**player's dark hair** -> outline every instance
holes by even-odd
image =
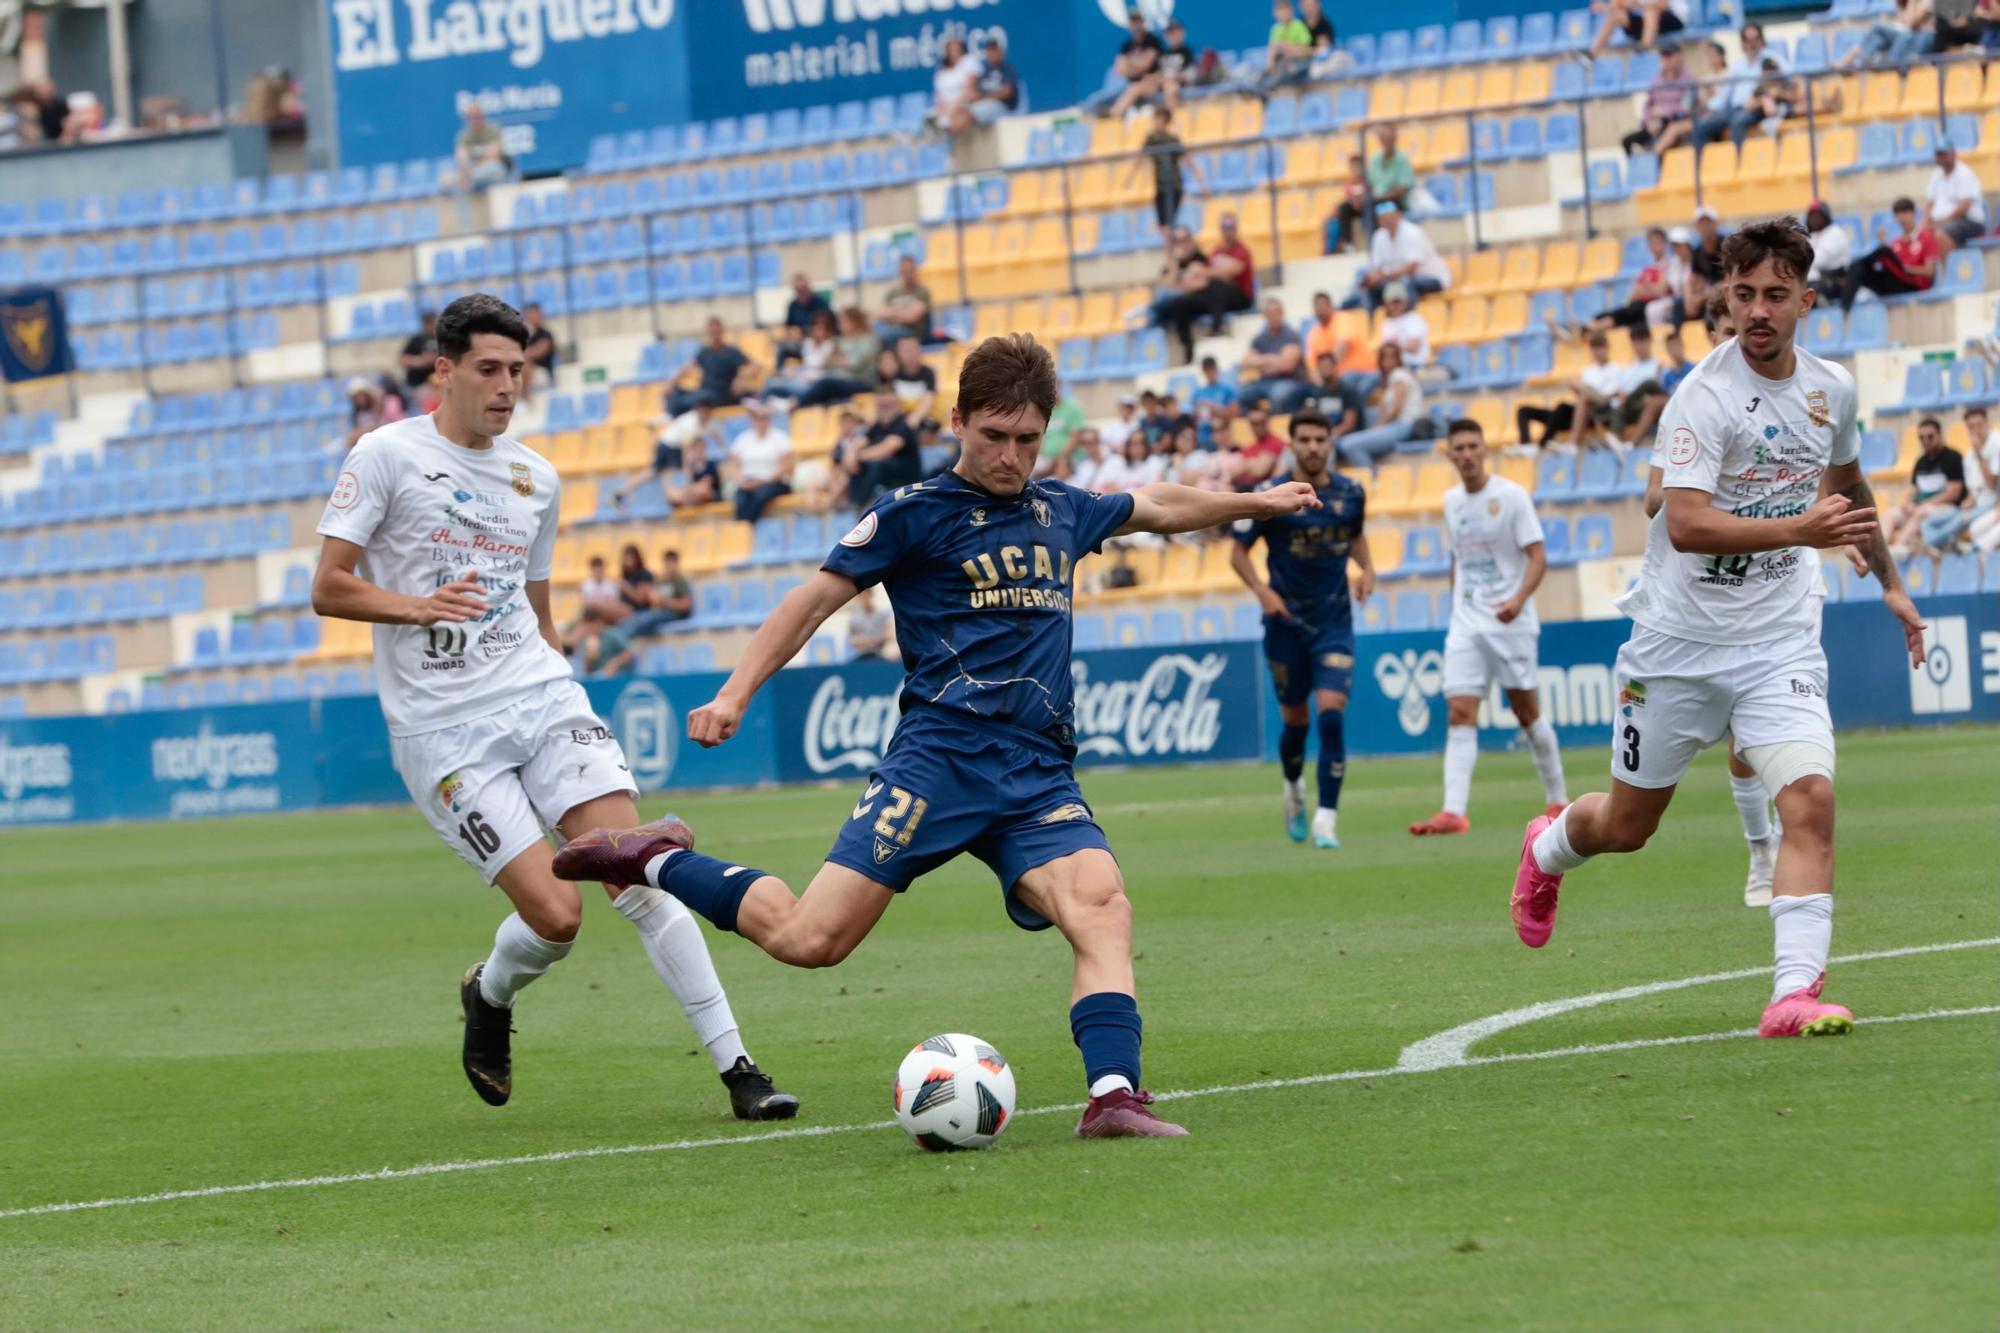
[[[1060,393],[1054,358],[1030,333],[1016,333],[988,338],[966,357],[959,371],[957,408],[968,422],[975,413],[985,409],[1009,414],[1025,406],[1035,406],[1046,420],[1052,414]]]
[[[1327,431],[1331,435],[1332,423],[1325,414],[1315,409],[1303,409],[1292,413],[1288,426],[1288,434],[1294,441],[1301,426],[1315,426]]]
[[[1705,302],[1702,313],[1704,323],[1712,340],[1721,323],[1729,314],[1726,292],[1718,290],[1711,293]]]
[[[1463,417],[1452,420],[1449,424],[1446,432],[1447,438],[1462,433],[1470,433],[1484,439],[1483,428],[1480,422],[1470,417]]]
[[[1774,261],[1780,274],[1788,278],[1802,281],[1810,270],[1814,256],[1809,234],[1796,218],[1786,217],[1746,226],[1724,241],[1721,252],[1722,267],[1726,278],[1754,270],[1768,260]]]
[[[439,355],[456,362],[470,350],[472,340],[477,334],[490,333],[510,339],[525,348],[529,333],[518,311],[497,297],[483,293],[476,293],[452,301],[438,316],[435,334]]]

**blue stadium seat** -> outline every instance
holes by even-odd
[[[1441,575],[1449,571],[1451,560],[1441,531],[1437,526],[1421,525],[1409,528],[1405,534],[1403,558],[1397,572],[1399,576],[1419,577]]]
[[[1112,614],[1109,628],[1110,646],[1117,647],[1145,646],[1147,640],[1146,635],[1147,629],[1145,619],[1137,611],[1119,611]]]
[[[1989,404],[1997,395],[1990,383],[1985,363],[1975,356],[1962,356],[1950,365],[1941,402],[1950,407],[1968,407]]]
[[[1569,521],[1565,516],[1543,516],[1544,543],[1547,562],[1552,569],[1573,566],[1577,561],[1577,557],[1571,546],[1571,537]],[[1536,495],[1540,499],[1539,487]]]
[[[1105,617],[1100,614],[1080,612],[1073,619],[1073,647],[1077,650],[1092,650],[1107,647],[1109,642],[1108,626]]]
[[[1396,593],[1389,617],[1391,627],[1400,632],[1422,632],[1431,630],[1434,625],[1434,604],[1431,594],[1421,590],[1407,589]]]
[[[1942,363],[1921,360],[1906,367],[1904,387],[1901,402],[1880,408],[1881,413],[1887,415],[1938,409],[1942,404],[1945,392],[1946,368]]]
[[[1579,517],[1574,528],[1574,548],[1577,559],[1587,560],[1608,559],[1615,553],[1611,520],[1609,516],[1602,514],[1590,514]]]
[[[1173,609],[1159,609],[1152,612],[1148,619],[1147,636],[1153,646],[1177,646],[1186,642],[1188,637],[1186,621],[1181,611]]]
[[[1841,312],[1831,305],[1823,305],[1810,312],[1800,332],[1799,344],[1808,350],[1822,356],[1837,356],[1845,351],[1845,328]]]
[[[1971,552],[1957,552],[1941,557],[1935,592],[1940,595],[1974,594],[1980,590],[1979,556]]]
[[[1538,502],[1568,503],[1576,499],[1578,465],[1574,455],[1544,451],[1538,459],[1536,484],[1533,493]]]

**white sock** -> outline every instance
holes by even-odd
[[[1126,1076],[1118,1074],[1110,1074],[1101,1077],[1091,1084],[1088,1091],[1090,1098],[1101,1097],[1114,1090],[1121,1089],[1129,1091],[1133,1089],[1132,1083]]]
[[[1774,924],[1775,944],[1775,968],[1773,1001],[1809,986],[1825,971],[1830,950],[1833,904],[1830,892],[1802,896],[1784,895],[1773,897],[1769,910]]]
[[[1316,807],[1313,819],[1313,831],[1331,837],[1337,837],[1337,810],[1326,807]]]
[[[1750,842],[1764,842],[1773,835],[1768,795],[1760,778],[1753,776],[1747,779],[1731,774],[1730,781],[1733,799],[1740,818],[1745,839]]]
[[[659,889],[646,885],[630,886],[614,900],[614,907],[633,924],[656,973],[676,998],[718,1072],[725,1072],[747,1053],[698,924],[684,906]]]
[[[1531,750],[1537,771],[1544,785],[1546,803],[1567,803],[1566,785],[1556,731],[1551,721],[1545,715],[1523,731]]]
[[[661,878],[666,864],[669,859],[683,849],[674,847],[652,858],[643,869],[646,883],[656,888],[661,887]]]
[[[494,947],[480,974],[479,989],[486,1002],[499,1008],[512,1008],[518,992],[571,952],[573,941],[556,942],[542,938],[528,926],[517,912],[505,918],[496,932]]]
[[[1478,754],[1477,729],[1473,726],[1450,726],[1447,730],[1444,758],[1444,798],[1442,808],[1445,812],[1463,816],[1468,808],[1470,784]]]
[[[1544,873],[1555,875],[1564,874],[1582,865],[1590,858],[1575,851],[1567,834],[1566,823],[1574,806],[1565,809],[1536,839],[1531,849],[1534,860]]]

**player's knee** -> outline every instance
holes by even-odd
[[[1602,851],[1616,853],[1631,853],[1643,849],[1657,831],[1661,819],[1658,812],[1624,810],[1612,812],[1612,816],[1598,832]]]
[[[1478,708],[1478,698],[1470,696],[1461,696],[1448,699],[1448,726],[1462,727],[1476,725]]]
[[[1833,836],[1835,813],[1834,786],[1829,776],[1814,774],[1796,779],[1780,790],[1778,805],[1785,835],[1791,838],[1800,838],[1823,844],[1831,844]]]
[[[1063,921],[1071,934],[1098,935],[1121,932],[1129,936],[1133,917],[1132,909],[1121,878],[1113,875],[1074,882],[1058,895]]]
[[[573,941],[580,932],[582,915],[580,901],[536,904],[527,909],[519,909],[521,917],[537,935],[552,942],[561,943]]]

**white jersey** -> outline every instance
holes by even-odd
[[[374,626],[374,660],[382,705],[392,737],[432,732],[497,712],[548,682],[571,677],[570,664],[544,640],[525,593],[526,582],[548,580],[552,569],[559,503],[558,475],[544,458],[511,438],[497,437],[482,451],[458,446],[439,434],[430,415],[419,415],[370,431],[350,450],[316,531],[363,547],[363,577],[389,591],[421,597],[452,581],[476,576],[489,609],[477,622]]]
[[[1444,497],[1444,528],[1454,559],[1451,630],[1487,632],[1502,627],[1493,612],[1519,589],[1528,564],[1526,548],[1545,539],[1529,493],[1516,482],[1491,474],[1478,492],[1468,494],[1462,483],[1451,488]],[[1532,596],[1524,605],[1520,615],[1504,628],[1532,634],[1539,625]]]
[[[1775,382],[1750,369],[1733,338],[1717,347],[1680,384],[1661,418],[1655,457],[1662,467],[1664,487],[1709,491],[1714,508],[1745,518],[1791,518],[1814,505],[1827,467],[1853,462],[1859,454],[1855,384],[1848,371],[1799,348],[1793,377]],[[1801,546],[1732,557],[1683,553],[1671,546],[1664,505],[1650,528],[1640,578],[1616,605],[1636,623],[1677,638],[1713,644],[1750,644],[1817,629],[1819,608],[1812,599],[1819,581],[1816,554]]]

